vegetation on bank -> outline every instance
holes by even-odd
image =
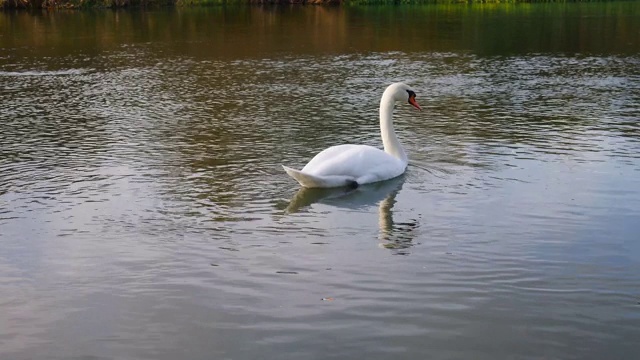
[[[36,9],[59,8],[114,8],[137,7],[165,6],[169,5],[182,6],[197,6],[252,3],[257,4],[340,4],[344,3],[355,4],[391,4],[414,3],[506,3],[529,2],[582,2],[590,0],[0,0],[0,8],[6,9],[11,8]]]
[[[603,1],[601,0],[0,0],[0,9],[9,9],[13,8],[32,9],[67,8],[115,8],[138,7],[167,6],[199,6],[214,5],[237,4],[363,4],[394,4],[443,3],[515,3],[522,2],[526,3],[537,2],[580,2]]]

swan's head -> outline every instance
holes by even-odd
[[[394,100],[400,102],[404,103],[405,102],[413,106],[419,110],[422,110],[418,103],[416,101],[416,93],[411,87],[404,83],[399,82],[389,85],[385,91],[385,92],[391,95]]]

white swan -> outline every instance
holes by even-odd
[[[403,83],[394,83],[387,87],[382,96],[380,104],[380,127],[384,151],[371,146],[350,144],[333,146],[324,150],[318,154],[301,170],[296,170],[283,165],[284,170],[304,187],[311,188],[325,188],[349,186],[354,188],[359,185],[381,181],[393,178],[403,174],[407,167],[408,159],[394,131],[392,116],[396,101],[407,102],[418,109],[422,110],[415,100],[416,94],[409,86]]]

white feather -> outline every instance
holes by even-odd
[[[385,151],[370,146],[349,144],[333,146],[324,150],[316,155],[302,170],[297,170],[284,166],[283,167],[287,173],[304,187],[313,188],[325,188],[360,185],[394,178],[404,173],[408,162],[407,157],[395,134],[392,119],[393,109],[396,101],[407,101],[412,91],[405,83],[395,83],[386,88],[381,99],[380,110],[380,119],[381,135]]]

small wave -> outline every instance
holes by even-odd
[[[32,70],[30,71],[0,71],[0,76],[50,76],[73,75],[82,75],[90,71],[87,69],[67,69],[65,70],[43,71]]]

